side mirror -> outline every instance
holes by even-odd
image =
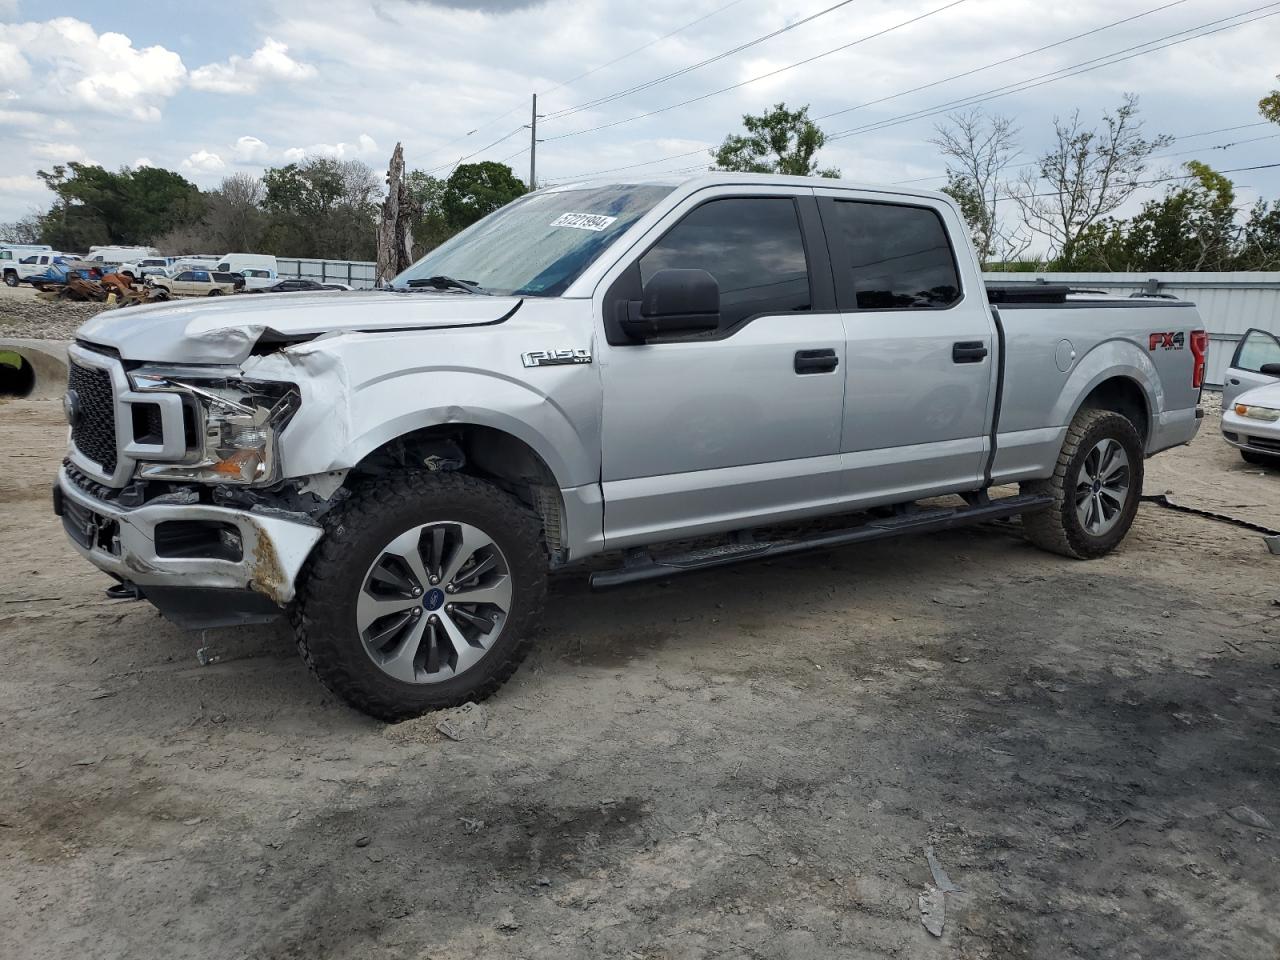
[[[1280,377],[1280,363],[1272,363],[1262,364],[1259,370],[1260,374],[1277,377]]]
[[[665,269],[657,272],[643,288],[641,301],[630,301],[622,326],[627,334],[639,340],[667,334],[714,330],[720,323],[720,294],[717,281],[709,272],[699,269]]]

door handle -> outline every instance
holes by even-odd
[[[838,358],[834,349],[816,349],[814,350],[801,350],[796,352],[794,358],[794,369],[796,374],[807,374],[831,372],[838,368]]]
[[[954,363],[980,363],[988,354],[988,349],[982,341],[962,341],[953,344],[952,357]]]
[[[1236,378],[1231,378],[1229,382],[1232,386],[1237,386],[1240,384],[1240,380]]]

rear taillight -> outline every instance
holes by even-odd
[[[1193,357],[1193,387],[1198,389],[1202,387],[1205,379],[1208,338],[1207,332],[1203,330],[1192,331],[1190,338],[1190,345]]]

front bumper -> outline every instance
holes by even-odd
[[[155,502],[134,508],[125,508],[90,495],[70,480],[65,469],[60,470],[54,496],[55,508],[75,549],[95,566],[122,581],[136,584],[146,596],[157,598],[173,591],[228,591],[225,598],[232,605],[248,591],[281,609],[293,599],[296,579],[309,554],[324,533],[321,527],[304,515],[233,509],[200,504]],[[166,534],[157,546],[157,527],[170,522],[198,529],[202,522],[215,529],[238,535],[240,549],[222,548],[204,552]]]
[[[1239,416],[1232,410],[1224,410],[1221,419],[1221,429],[1225,440],[1238,448],[1269,456],[1280,457],[1280,421],[1274,422],[1263,421]]]

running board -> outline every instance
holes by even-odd
[[[743,562],[914,534],[929,533],[1005,518],[1044,508],[1053,502],[1050,495],[1017,495],[968,506],[924,510],[876,519],[855,528],[821,532],[795,539],[773,540],[755,540],[741,536],[732,542],[654,559],[645,549],[628,551],[623,567],[590,574],[591,589],[601,590],[649,580],[663,579],[686,573]]]

